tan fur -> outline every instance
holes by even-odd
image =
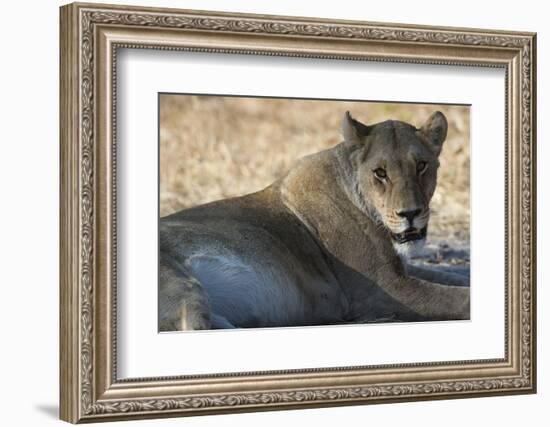
[[[166,330],[203,328],[285,326],[353,322],[465,319],[469,318],[469,289],[460,277],[424,272],[417,268],[409,272],[418,278],[409,276],[398,252],[412,244],[408,239],[422,240],[421,231],[428,225],[430,200],[436,188],[438,159],[448,129],[444,115],[436,111],[419,130],[406,122],[388,121],[370,126],[362,124],[346,114],[342,126],[344,142],[332,148],[302,159],[285,177],[258,193],[217,202],[182,211],[161,220],[161,275],[159,307],[160,330]],[[438,278],[437,283],[425,281],[422,277]],[[192,321],[180,318],[183,311]]]

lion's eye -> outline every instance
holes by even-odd
[[[378,168],[374,170],[374,173],[375,177],[381,180],[385,180],[387,177],[386,171],[385,170],[381,168]]]
[[[424,161],[421,161],[417,163],[417,173],[421,174],[421,173],[425,172],[428,166],[428,163]]]

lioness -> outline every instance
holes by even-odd
[[[159,325],[161,331],[311,325],[357,322],[469,319],[470,300],[466,277],[409,267],[401,257],[426,239],[430,211],[429,204],[436,186],[439,155],[447,133],[447,120],[441,112],[434,112],[420,129],[404,122],[391,120],[368,126],[355,119],[347,112],[343,120],[342,131],[344,141],[332,148],[303,158],[285,176],[259,192],[190,208],[162,218],[160,222],[160,262]]]

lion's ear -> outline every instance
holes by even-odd
[[[428,145],[434,152],[437,156],[440,154],[442,147],[447,135],[448,125],[447,120],[443,113],[437,111],[431,115],[421,128],[420,131]]]
[[[369,130],[368,126],[354,119],[351,115],[349,111],[347,111],[344,116],[342,123],[341,128],[342,135],[345,141],[353,143],[362,141],[363,138],[368,135]]]

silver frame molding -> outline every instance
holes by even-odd
[[[61,210],[60,225],[60,418],[71,423],[221,413],[529,393],[536,392],[536,209],[535,130],[536,35],[532,33],[331,20],[76,3],[61,7],[60,66]],[[163,378],[116,379],[116,60],[118,48],[156,49],[370,61],[498,67],[506,70],[506,87],[502,89],[506,102],[506,225],[505,234],[506,284],[505,358],[501,359],[242,373]]]

